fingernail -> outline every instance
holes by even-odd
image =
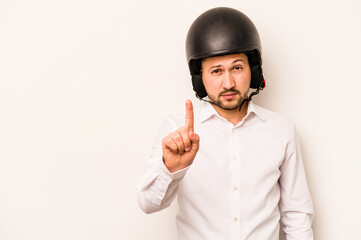
[[[185,150],[187,152],[191,150],[191,148],[190,147],[186,147]]]

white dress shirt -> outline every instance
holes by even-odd
[[[137,188],[138,203],[145,213],[151,213],[161,210],[169,206],[176,196],[179,204],[179,212],[176,219],[179,240],[279,240],[280,219],[284,226],[283,230],[287,240],[313,240],[312,224],[313,212],[312,202],[307,184],[299,145],[297,141],[293,122],[281,115],[257,106],[251,101],[248,106],[247,116],[235,126],[219,115],[211,104],[204,102],[194,110],[194,130],[200,137],[200,147],[193,163],[186,168],[174,173],[169,173],[162,160],[162,150],[161,139],[185,124],[184,115],[170,115],[164,121],[160,129],[153,148],[151,158],[147,164],[144,177],[139,181]]]

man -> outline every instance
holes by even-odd
[[[140,207],[148,214],[168,207],[177,195],[179,206],[179,212],[177,216],[178,240],[210,240],[214,239],[271,240],[279,239],[280,219],[283,223],[286,239],[313,239],[312,228],[313,209],[304,171],[299,145],[296,139],[293,121],[256,105],[250,99],[265,87],[261,65],[261,46],[258,33],[252,21],[241,12],[228,8],[215,8],[204,13],[195,20],[187,35],[186,51],[194,89],[198,98],[205,101],[194,112],[191,101],[186,101],[186,112],[185,117],[175,115],[166,118],[160,130],[143,178],[138,185],[138,199]],[[248,96],[249,88],[257,89]]]

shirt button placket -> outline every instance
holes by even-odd
[[[239,239],[239,234],[240,230],[239,227],[240,227],[238,215],[239,213],[239,207],[238,205],[240,204],[239,199],[238,187],[239,171],[239,165],[238,148],[237,130],[238,129],[234,128],[231,131],[231,158],[232,164],[231,162],[232,168],[232,183],[231,187],[232,193],[232,210],[231,214],[233,224],[232,231],[232,238],[230,239]]]

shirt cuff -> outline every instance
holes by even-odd
[[[192,164],[182,169],[172,173],[168,170],[163,161],[163,158],[160,165],[160,167],[161,173],[167,175],[170,179],[174,180],[176,179],[180,179],[184,177],[187,171]]]

